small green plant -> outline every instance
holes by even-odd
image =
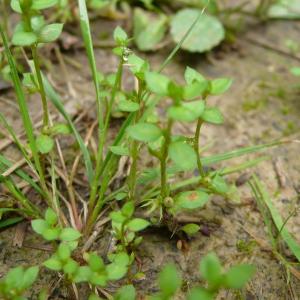
[[[37,278],[39,272],[39,268],[36,266],[32,267],[25,269],[22,267],[17,267],[9,270],[8,274],[4,278],[0,280],[0,293],[1,299],[8,300],[24,300],[28,299],[24,297],[24,293],[30,288],[31,288],[33,284]]]
[[[94,293],[97,286],[105,287],[109,281],[119,280],[129,273],[132,279],[132,265],[135,259],[135,252],[142,240],[141,232],[152,224],[170,227],[179,213],[202,209],[213,195],[220,195],[230,200],[238,200],[235,186],[227,183],[225,176],[258,164],[264,157],[234,166],[220,169],[209,169],[207,166],[280,144],[280,142],[242,148],[225,153],[204,157],[200,145],[200,139],[204,124],[221,125],[224,120],[221,110],[209,103],[209,96],[222,94],[230,88],[233,80],[226,78],[208,79],[192,68],[186,68],[184,76],[185,82],[181,84],[161,73],[193,30],[196,23],[192,24],[158,71],[151,69],[149,62],[137,56],[129,47],[130,38],[122,28],[117,27],[113,33],[116,46],[113,50],[119,61],[116,73],[103,75],[97,68],[85,0],[78,0],[81,29],[96,95],[97,125],[97,151],[95,155],[82,138],[58,95],[42,72],[39,60],[38,47],[57,39],[62,29],[62,24],[47,24],[41,11],[57,4],[56,0],[13,0],[10,5],[22,17],[11,40],[14,45],[30,51],[29,71],[20,75],[16,66],[16,59],[11,52],[7,36],[1,26],[0,31],[21,117],[27,138],[26,143],[22,142],[6,118],[0,113],[0,120],[26,162],[26,168],[18,168],[7,158],[0,153],[0,182],[14,199],[13,206],[2,209],[1,213],[15,213],[32,222],[33,230],[53,245],[54,251],[50,258],[43,263],[46,268],[63,273],[66,283],[74,285],[81,282],[90,284]],[[113,237],[116,241],[116,247],[103,259],[95,253],[88,253],[85,248],[104,210],[110,210],[114,205],[122,207],[109,212]],[[64,134],[71,134],[76,140],[87,180],[83,180],[89,193],[87,201],[83,206],[76,193],[78,188],[74,179],[77,167],[66,165],[63,159],[65,148],[61,148],[59,141]],[[40,94],[43,111],[42,130],[35,130],[30,115],[25,92]],[[225,282],[229,277],[221,272],[217,262],[211,259],[219,282],[214,282],[201,271],[210,286],[205,291],[213,297],[221,287],[234,287]],[[111,119],[116,111],[126,117],[112,143],[109,143],[108,134],[111,124]],[[117,188],[112,184],[117,173],[119,162],[124,159],[130,160],[129,171],[122,184]],[[18,185],[16,178],[21,179],[44,201],[42,206],[28,197]],[[161,292],[158,299],[169,299],[176,291],[165,286],[165,278],[169,271],[168,267],[160,277]],[[190,135],[174,134],[173,126],[177,123],[196,124],[194,133]],[[64,124],[53,124],[49,117],[48,102],[49,100],[65,120]],[[130,91],[123,89],[123,73],[125,68],[129,69],[137,85]],[[198,224],[175,224],[177,229],[194,236],[200,228]],[[140,163],[146,150],[152,157],[154,168],[147,167]],[[195,171],[199,172],[199,176],[190,176]],[[137,217],[137,212],[142,212],[143,218]],[[176,279],[173,284],[180,286],[180,282]],[[127,292],[132,294],[132,289],[128,288]],[[115,299],[123,299],[121,294]],[[107,258],[111,263],[105,264]]]
[[[206,287],[195,286],[185,294],[185,299],[192,300],[211,300],[215,299],[219,292],[223,289],[233,290],[242,289],[249,281],[253,276],[255,272],[255,267],[247,264],[243,264],[232,266],[228,271],[224,271],[222,266],[218,258],[215,253],[210,253],[201,260],[199,267],[199,271],[202,279],[206,280]],[[181,288],[183,283],[182,278],[174,264],[167,264],[161,271],[158,276],[158,280],[159,292],[146,297],[147,300],[169,300],[174,299]],[[135,288],[131,285],[127,286],[123,286],[112,299],[126,300],[132,300],[136,299]],[[90,298],[93,299],[101,299],[99,298]]]

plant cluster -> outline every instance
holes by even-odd
[[[54,245],[54,254],[42,264],[47,268],[62,273],[67,282],[73,284],[81,282],[89,283],[96,294],[97,286],[104,287],[111,281],[118,280],[126,275],[135,259],[135,250],[142,241],[141,231],[152,225],[165,226],[175,222],[178,213],[186,213],[203,208],[211,196],[217,194],[232,200],[238,198],[235,186],[227,183],[224,176],[255,165],[266,157],[248,161],[237,166],[210,170],[207,166],[242,155],[258,151],[279,144],[275,143],[244,148],[221,154],[203,157],[200,147],[200,134],[205,124],[218,125],[224,123],[220,109],[209,104],[209,96],[222,94],[229,89],[232,81],[226,78],[208,79],[192,68],[187,68],[184,75],[185,83],[179,84],[161,72],[172,59],[179,47],[177,46],[158,71],[151,70],[149,62],[136,55],[128,47],[130,40],[123,28],[117,27],[114,32],[115,47],[112,52],[120,59],[116,73],[105,75],[100,73],[96,66],[89,21],[85,0],[79,0],[80,24],[95,89],[97,113],[97,154],[92,156],[89,146],[83,140],[71,118],[66,111],[59,96],[42,73],[38,51],[38,47],[57,39],[62,29],[62,24],[47,24],[41,11],[56,4],[56,0],[13,0],[11,6],[22,17],[12,36],[12,43],[32,54],[28,62],[30,72],[20,74],[16,66],[16,61],[10,50],[8,38],[1,26],[0,31],[10,69],[10,73],[27,140],[22,142],[6,118],[0,113],[0,120],[28,166],[24,168],[16,167],[8,158],[0,154],[0,183],[14,199],[13,206],[1,208],[0,213],[7,215],[14,213],[32,221],[33,230]],[[252,273],[249,267],[223,273],[217,258],[209,256],[201,271],[202,275],[208,282],[208,289],[200,290],[211,298],[222,288],[242,287]],[[89,197],[84,206],[78,199],[75,180],[77,167],[66,165],[63,159],[64,150],[59,142],[63,134],[71,134],[78,144],[87,179],[86,184],[89,190]],[[85,251],[82,245],[87,243],[105,208],[111,209],[109,214],[112,232],[116,245],[104,260],[95,253]],[[24,280],[24,286],[15,287],[9,276],[3,280],[3,295],[8,299],[17,299],[34,281],[38,270],[28,272],[21,269],[16,270],[25,277],[29,276],[31,280]],[[26,92],[39,93],[43,114],[42,128],[35,131],[26,99]],[[130,161],[129,173],[120,187],[114,188],[112,184],[117,173],[119,163],[124,158]],[[111,119],[116,112],[121,113],[125,118],[111,145],[108,138]],[[165,281],[165,275],[160,276],[161,293],[153,299],[170,299],[180,285],[181,280],[176,280],[176,289],[171,289]],[[17,178],[21,178],[44,202],[40,206],[30,199],[18,184]],[[123,89],[122,85],[124,68],[129,68],[136,82],[136,88],[130,91]],[[186,136],[174,134],[173,127],[178,122],[196,126],[194,133]],[[66,123],[53,123],[49,113],[49,100],[64,119]],[[197,223],[180,224],[179,229],[190,235],[196,234],[200,227]],[[141,162],[145,149],[158,164],[152,168],[145,167]],[[237,281],[240,273],[246,273],[244,282],[235,286],[233,281]],[[196,170],[200,175],[182,181],[182,178]],[[21,220],[7,217],[11,224]],[[15,291],[15,295],[5,294],[7,290]],[[57,188],[64,183],[66,192]],[[186,41],[186,34],[178,45]],[[60,167],[63,171],[63,176],[57,171]],[[132,288],[123,288],[132,294]],[[121,294],[115,299],[124,299]],[[82,217],[80,210],[86,211]],[[194,25],[186,32],[191,32]],[[143,216],[137,216],[137,211]]]

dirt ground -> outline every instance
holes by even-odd
[[[165,71],[179,81],[183,80],[183,73],[186,65],[191,66],[210,78],[226,76],[235,79],[232,88],[224,95],[208,100],[220,107],[225,117],[225,124],[221,126],[204,126],[201,144],[214,143],[204,155],[227,151],[244,146],[268,142],[278,139],[296,140],[299,136],[300,120],[300,81],[289,73],[289,69],[300,64],[300,57],[290,53],[286,45],[287,40],[299,41],[300,22],[289,22],[279,21],[261,25],[254,25],[245,32],[241,34],[233,45],[223,45],[208,55],[189,54],[181,52]],[[300,281],[292,275],[288,283],[286,269],[259,242],[269,243],[265,226],[247,184],[240,185],[241,204],[237,205],[219,198],[214,198],[205,209],[194,214],[202,220],[202,231],[189,241],[185,252],[177,248],[178,238],[170,238],[170,233],[166,231],[152,230],[145,233],[138,255],[142,262],[142,270],[147,276],[135,284],[142,294],[155,291],[157,287],[154,280],[162,266],[168,262],[175,262],[184,276],[186,288],[199,282],[198,263],[205,254],[215,250],[226,267],[236,263],[249,262],[257,266],[257,272],[242,295],[223,293],[218,299],[240,299],[243,295],[247,300],[258,299],[274,300],[297,299],[300,294]],[[270,159],[243,173],[228,177],[231,182],[249,177],[254,172],[265,182],[274,204],[285,219],[294,208],[299,206],[298,196],[300,189],[299,176],[300,172],[299,143],[294,142],[266,151]],[[94,96],[86,58],[83,49],[64,53],[68,77],[58,64],[49,68],[49,77],[63,97],[69,112],[75,114],[83,109],[88,109],[90,118],[94,117]],[[5,274],[8,268],[19,265],[27,265],[40,262],[49,256],[49,251],[33,249],[39,247],[41,242],[28,228],[23,247],[19,248],[12,245],[12,239],[17,228],[13,227],[0,233],[0,275]],[[9,90],[0,94],[0,110],[5,116],[9,116],[17,128],[21,126],[13,95]],[[104,74],[116,70],[117,59],[111,55],[110,49],[97,48],[96,53],[98,67]],[[55,274],[43,271],[40,281],[32,293],[32,299],[36,299],[37,292],[40,287],[57,284],[58,278]],[[286,226],[300,243],[299,215],[297,211]],[[162,50],[155,53],[141,54],[149,59],[155,68],[167,55],[167,50]],[[95,36],[101,36],[113,26],[109,21],[96,22],[93,28]],[[107,248],[109,235],[100,236],[94,248],[102,255]],[[67,290],[58,284],[51,299],[67,299]],[[40,109],[36,100],[33,96],[30,101],[31,111],[34,117],[38,116]],[[179,132],[192,133],[192,128],[178,126],[175,130]],[[249,159],[245,157],[225,163],[231,165]],[[129,86],[133,84],[129,75],[124,84]],[[5,152],[14,157],[11,146]],[[70,61],[75,62],[81,68],[73,67]],[[107,291],[113,291],[115,287],[111,286]],[[88,299],[84,294],[81,299]],[[286,249],[286,255],[290,255]]]

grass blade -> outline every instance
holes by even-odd
[[[14,173],[22,179],[29,184],[40,194],[44,197],[46,197],[46,195],[42,189],[39,186],[33,179],[33,178],[23,171],[19,169],[16,169]],[[2,155],[0,153],[0,171],[3,172],[7,169],[13,165],[14,164]]]
[[[253,193],[258,201],[262,203],[267,207],[269,211],[273,221],[279,233],[291,251],[295,256],[298,260],[300,263],[300,246],[297,242],[288,231],[285,227],[286,223],[282,219],[278,211],[273,204],[269,195],[265,188],[261,182],[257,177],[258,176],[253,176],[253,177],[250,184],[252,189]]]
[[[92,39],[90,28],[89,19],[86,4],[86,0],[78,0],[78,4],[80,17],[80,25],[84,42],[84,43],[88,58],[94,84],[96,95],[96,96],[98,111],[99,129],[101,130],[104,126],[104,121],[101,112],[101,100],[99,83],[98,78],[98,72],[97,70],[95,57]]]
[[[36,144],[33,127],[28,110],[27,104],[25,98],[24,92],[22,88],[21,80],[20,80],[15,62],[9,47],[7,38],[1,26],[0,27],[0,32],[2,39],[6,56],[10,67],[11,75],[17,97],[16,96],[17,100],[22,119],[25,130],[29,143],[33,158],[36,169],[42,186],[46,194],[47,194],[47,188],[44,173],[41,164],[39,155]],[[49,201],[49,197],[47,196],[47,201]]]

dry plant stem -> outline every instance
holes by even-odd
[[[129,194],[129,199],[134,201],[136,197],[136,190],[137,170],[137,166],[139,150],[138,151],[139,145],[138,141],[134,140],[133,139],[131,146],[131,151],[130,155],[132,160],[128,181],[129,190],[130,196]],[[141,82],[139,82],[138,94],[137,101],[140,106],[141,102],[143,92],[143,89],[141,85]],[[139,120],[141,115],[141,107],[140,110],[136,112],[134,122],[135,125]]]
[[[171,131],[173,123],[173,121],[169,119],[168,122],[167,127],[164,133],[164,136],[165,140],[162,149],[162,151],[160,159],[160,163],[161,167],[160,166],[161,172],[161,196],[162,200],[168,196],[169,192],[168,184],[167,179],[167,161],[168,157],[169,147],[171,140]]]
[[[202,127],[203,121],[200,119],[198,119],[195,133],[194,140],[194,148],[197,158],[197,164],[199,173],[203,179],[205,176],[205,172],[201,161],[200,154],[200,147],[199,143],[200,135],[201,125]]]

